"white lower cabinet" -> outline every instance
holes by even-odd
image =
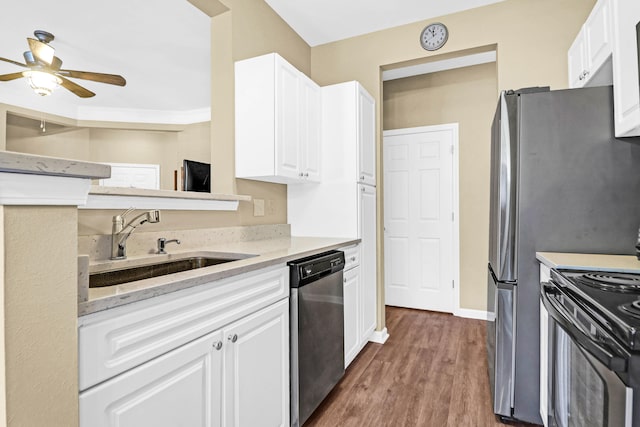
[[[366,248],[361,244],[354,246],[340,249],[345,252],[345,264],[343,293],[344,301],[344,345],[345,369],[351,363],[368,342],[371,335],[375,328],[376,319],[375,314],[375,282],[368,282],[364,269],[366,265],[361,257],[361,252]]]
[[[288,426],[290,422],[289,393],[289,306],[288,267],[263,270],[211,283],[204,290],[190,289],[133,304],[87,316],[79,320],[81,332],[79,341],[81,372],[109,371],[103,367],[126,366],[125,359],[141,360],[133,368],[125,370],[119,369],[103,381],[97,376],[85,375],[80,387],[80,427],[139,427]],[[111,352],[97,351],[90,343],[106,343]],[[150,349],[167,349],[157,356]],[[101,335],[96,338],[89,331]]]
[[[361,348],[361,341],[359,335],[360,326],[359,323],[359,304],[361,291],[360,274],[360,267],[358,266],[344,272],[344,343],[345,369],[352,362],[359,352]]]
[[[362,285],[361,308],[361,329],[360,333],[362,340],[366,343],[375,329],[377,320],[377,253],[376,230],[377,226],[376,211],[376,188],[364,185],[360,187],[360,201],[359,205],[360,213],[360,235],[362,239],[361,248],[361,281]]]
[[[216,350],[216,344],[222,342],[222,331],[218,331],[172,351],[147,363],[80,394],[80,427],[133,427],[220,426],[223,354],[222,350]]]
[[[289,400],[289,309],[288,299],[278,303],[256,314],[234,323],[224,330],[225,339],[224,366],[225,384],[223,396],[224,408],[223,426],[270,426],[289,426],[290,411]]]

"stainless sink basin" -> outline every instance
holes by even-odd
[[[89,276],[89,288],[97,288],[116,285],[175,273],[197,269],[219,264],[230,262],[246,258],[246,256],[231,258],[196,256],[180,259],[163,261],[161,262],[100,272],[91,273]]]

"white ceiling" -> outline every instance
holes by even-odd
[[[0,102],[84,120],[102,120],[174,123],[187,123],[208,120],[210,113],[210,18],[190,4],[187,0],[66,0],[62,2],[39,0],[12,1],[3,8],[0,29],[0,56],[24,63],[22,54],[28,47],[26,39],[37,29],[49,31],[57,37],[51,44],[56,50],[56,56],[63,60],[63,69],[91,71],[123,75],[127,81],[125,88],[81,80],[74,81],[97,93],[93,98],[81,99],[61,88],[49,97],[39,97],[28,86],[25,79],[0,83]],[[321,44],[501,1],[496,0],[265,0],[311,47]],[[22,68],[0,61],[0,74],[17,72]]]
[[[24,63],[22,52],[28,49],[26,37],[32,37],[35,29],[47,30],[56,36],[52,44],[65,69],[121,74],[127,81],[127,86],[121,87],[74,79],[79,84],[96,93],[96,97],[81,99],[60,87],[49,97],[40,97],[30,89],[25,79],[0,83],[0,102],[81,119],[117,119],[121,116],[133,117],[130,121],[179,123],[207,113],[210,107],[210,18],[185,0],[111,0],[107,1],[87,0],[67,0],[60,2],[45,0],[12,1],[3,8],[0,29],[0,56]],[[0,61],[0,74],[18,72],[23,68]]]

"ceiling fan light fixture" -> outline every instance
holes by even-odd
[[[31,70],[29,71],[24,71],[23,74],[26,77],[29,84],[36,94],[43,96],[49,96],[62,82],[62,80],[53,74],[42,71],[35,71]]]

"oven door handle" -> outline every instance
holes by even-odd
[[[551,295],[557,292],[553,287],[547,285],[543,285],[541,295],[543,303],[548,312],[553,318],[577,344],[597,359],[611,370],[620,373],[627,373],[627,360],[614,352],[612,348],[607,348],[596,341],[590,331],[588,331],[578,323],[571,320],[573,317],[566,308],[556,302]]]

